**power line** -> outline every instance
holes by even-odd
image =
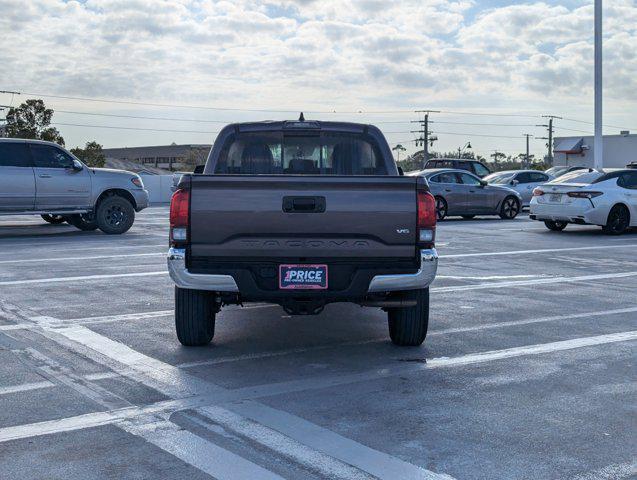
[[[129,127],[112,126],[100,125],[76,124],[56,122],[51,122],[52,125],[72,126],[79,127],[98,128],[113,129],[128,130],[149,131],[160,132],[183,133],[195,133],[212,135],[220,133],[218,131],[213,132],[207,131],[178,130],[170,129],[155,129],[151,128]]]
[[[190,119],[166,117],[139,116],[133,115],[108,114],[104,113],[84,112],[61,110],[55,110],[56,113],[60,113],[93,116],[112,117],[119,118],[142,119],[149,120],[172,121],[190,122],[199,123],[218,123],[227,124],[232,122],[225,120],[214,120],[194,119]]]

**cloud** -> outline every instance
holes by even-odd
[[[487,108],[513,104],[567,106],[575,100],[590,99],[592,86],[592,5],[586,1],[557,5],[539,2],[482,8],[479,1],[453,0],[238,0],[233,1],[157,0],[88,0],[84,2],[57,0],[0,0],[0,32],[14,40],[0,50],[0,62],[3,66],[2,84],[9,88],[73,95],[139,99],[255,108],[300,106],[344,109],[392,105],[396,108],[444,105],[482,105]],[[607,102],[623,106],[637,103],[637,6],[634,0],[615,0],[605,7],[605,70]]]

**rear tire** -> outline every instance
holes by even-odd
[[[40,216],[42,217],[41,218],[48,223],[53,224],[60,224],[65,222],[66,221],[63,215],[58,215],[44,214]]]
[[[499,215],[503,219],[508,220],[512,220],[517,216],[520,211],[520,203],[518,199],[512,196],[508,196],[503,200]]]
[[[95,216],[99,229],[107,234],[123,234],[131,228],[134,222],[135,216],[135,211],[132,204],[127,199],[117,195],[110,195],[99,202]]]
[[[391,340],[395,345],[402,346],[418,346],[422,344],[426,337],[428,328],[429,312],[429,288],[405,292],[406,299],[411,300],[416,300],[417,304],[413,307],[403,308],[393,308],[388,310],[388,320],[389,332]]]
[[[561,231],[565,229],[568,224],[567,222],[557,221],[545,221],[544,223],[547,228],[552,231]]]
[[[610,211],[608,216],[606,225],[601,228],[603,232],[609,235],[622,235],[629,228],[630,222],[630,213],[625,206],[620,204],[621,205],[615,205]]]
[[[211,292],[205,291],[186,289],[175,287],[175,323],[177,336],[180,343],[185,346],[203,346],[209,344],[214,336],[216,311],[213,299]]]
[[[75,214],[64,217],[66,221],[73,226],[83,231],[90,231],[97,230],[98,226],[96,221],[94,215],[90,214]]]

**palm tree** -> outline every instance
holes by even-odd
[[[401,161],[400,160],[400,153],[406,151],[406,148],[400,144],[397,144],[396,146],[391,149],[394,151],[396,151],[397,158],[397,162]]]

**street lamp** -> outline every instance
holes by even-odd
[[[464,150],[468,149],[472,149],[470,142],[467,142],[463,147],[459,147],[458,150],[458,158],[461,158],[461,154]]]

